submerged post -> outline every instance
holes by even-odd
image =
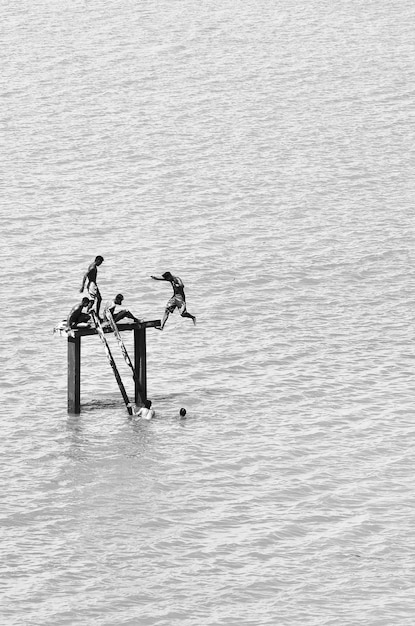
[[[80,414],[80,400],[81,366],[81,337],[79,336],[71,337],[73,336],[68,336],[68,413],[76,414]]]
[[[138,403],[141,397],[142,402],[147,401],[147,374],[146,351],[146,330],[144,326],[143,328],[134,329],[134,358],[135,362],[134,367],[136,373],[135,386],[135,402]]]

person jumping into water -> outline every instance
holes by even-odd
[[[89,266],[83,277],[82,281],[82,285],[80,291],[82,293],[85,287],[85,283],[88,281],[87,285],[87,289],[90,300],[90,303],[88,308],[88,312],[91,310],[95,302],[95,311],[99,319],[99,313],[102,300],[101,294],[98,288],[97,283],[97,270],[99,266],[103,263],[104,259],[102,256],[97,256],[93,262]]]
[[[193,319],[194,326],[196,323],[196,317],[191,314],[187,311],[184,290],[184,285],[182,281],[179,277],[173,275],[169,272],[164,272],[161,277],[151,276],[153,280],[167,281],[171,283],[173,290],[173,296],[167,302],[162,322],[160,327],[156,327],[162,331],[170,314],[174,312],[176,307],[179,311],[181,316]]]

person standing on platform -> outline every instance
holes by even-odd
[[[125,318],[131,319],[135,322],[143,321],[136,317],[127,309],[117,310],[116,312],[117,307],[121,306],[124,298],[123,294],[117,294],[113,301],[107,303],[104,309],[104,319],[108,319],[106,312],[109,311],[112,315],[115,322],[116,323]]]
[[[159,277],[155,276],[151,276],[152,280],[166,281],[171,283],[173,290],[173,295],[167,303],[161,325],[158,329],[162,331],[170,314],[173,313],[176,308],[179,310],[181,316],[192,319],[195,326],[196,324],[196,317],[187,311],[184,289],[184,285],[182,281],[179,277],[173,275],[169,272],[165,272]]]
[[[71,310],[67,319],[66,326],[67,330],[71,329],[75,327],[80,323],[85,323],[90,321],[90,316],[88,313],[84,313],[83,310],[84,308],[89,306],[90,302],[88,297],[83,297],[81,302],[74,306]]]
[[[90,301],[88,311],[90,311],[95,303],[95,312],[99,319],[100,308],[102,300],[101,294],[97,285],[97,270],[99,266],[103,263],[104,259],[102,256],[97,256],[93,262],[89,266],[83,277],[82,281],[82,285],[80,291],[82,293],[85,287],[85,283],[87,282],[87,289]]]

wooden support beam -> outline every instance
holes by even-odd
[[[134,368],[136,373],[135,390],[135,401],[136,403],[140,402],[140,396],[143,403],[147,400],[147,374],[146,351],[146,329],[145,328],[134,329],[134,362],[135,360]]]
[[[70,330],[68,333],[63,325],[54,329],[55,333],[65,336],[69,334],[73,336],[90,336],[98,334],[95,327],[87,326],[80,326]],[[148,328],[153,328],[161,325],[161,320],[150,320],[148,321],[133,323],[126,323],[118,322],[117,325],[119,331],[129,331]],[[103,326],[103,331],[105,334],[114,332],[110,326]]]
[[[81,377],[81,336],[74,337],[68,336],[68,394],[67,392],[68,400],[68,413],[75,414],[80,414],[80,399]]]
[[[81,337],[88,336],[97,335],[98,333],[96,328],[89,326],[81,326],[68,331],[64,323],[54,328],[54,333],[67,337],[68,347],[68,372],[67,376],[68,384],[67,393],[68,413],[75,414],[79,414],[81,410],[80,394],[81,390]],[[159,327],[161,323],[159,319],[133,323],[117,323],[118,331],[134,331],[134,369],[136,374],[135,379],[135,402],[139,404],[147,400],[147,366],[146,343],[146,328],[152,328]],[[114,332],[110,326],[104,326],[102,329],[103,334]]]

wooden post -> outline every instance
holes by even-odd
[[[68,346],[67,357],[68,366],[67,381],[68,379],[67,397],[68,413],[77,414],[81,413],[81,404],[80,400],[81,390],[81,337],[100,334],[101,340],[107,344],[104,334],[113,332],[112,328],[108,326],[100,329],[100,333],[93,327],[81,327],[73,329],[68,333],[66,328],[59,326],[53,330],[60,335],[67,337]],[[159,328],[161,320],[149,320],[134,324],[128,323],[117,323],[118,331],[134,331],[134,338],[135,402],[140,405],[147,400],[147,369],[146,346],[146,328]],[[109,359],[125,402],[128,408],[129,402],[122,382],[108,346],[107,345]]]
[[[81,337],[79,336],[73,337],[68,335],[68,413],[76,414],[80,414],[80,403],[81,359]]]
[[[147,378],[146,355],[146,329],[145,328],[134,329],[134,357],[135,361],[134,368],[136,373],[135,388],[135,402],[140,403],[140,396],[143,403],[147,398]]]

